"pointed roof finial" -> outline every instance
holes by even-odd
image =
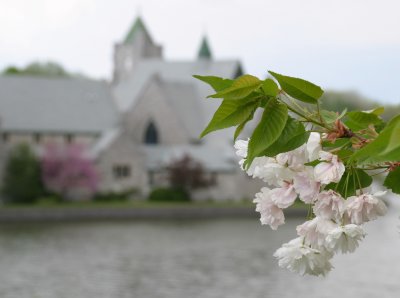
[[[205,36],[204,36],[201,43],[198,53],[198,58],[201,59],[212,59],[212,55],[208,41],[207,37]]]
[[[137,32],[141,31],[151,39],[151,38],[142,19],[140,15],[136,18],[136,19],[134,23],[126,36],[124,40],[124,42],[125,44],[132,43]]]

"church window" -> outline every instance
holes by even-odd
[[[150,145],[158,144],[159,142],[159,138],[157,129],[153,122],[150,122],[147,127],[145,132],[144,141],[145,144],[152,144]]]
[[[121,179],[130,177],[131,173],[131,169],[129,165],[120,164],[118,165],[114,165],[113,170],[113,174],[116,179]]]

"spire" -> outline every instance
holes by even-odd
[[[202,40],[201,45],[198,52],[198,58],[201,59],[212,59],[212,54],[209,45],[208,40],[206,36],[204,36]]]
[[[151,38],[141,17],[139,16],[138,16],[135,21],[125,38],[123,43],[126,44],[132,43],[134,40],[135,34],[136,36],[138,32],[142,31],[145,35],[149,37],[150,41],[151,39]]]

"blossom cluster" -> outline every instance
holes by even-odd
[[[339,183],[345,171],[345,166],[338,156],[329,152],[322,150],[320,133],[312,132],[306,144],[292,151],[279,154],[274,157],[257,157],[246,170],[244,166],[248,149],[248,140],[238,140],[235,144],[236,154],[242,158],[239,163],[241,167],[250,176],[261,179],[269,185],[262,188],[260,192],[255,195],[256,211],[260,213],[260,220],[263,225],[269,225],[274,231],[285,222],[284,209],[292,205],[297,198],[309,205],[312,210],[312,215],[306,222],[296,227],[298,237],[286,243],[273,254],[279,261],[279,266],[301,274],[324,275],[332,269],[330,261],[334,254],[339,252],[344,253],[353,252],[365,236],[363,224],[385,214],[386,206],[380,198],[385,192],[372,194],[360,192],[353,196],[344,199],[337,191],[325,187],[331,183]]]

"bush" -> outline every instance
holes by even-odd
[[[107,192],[103,192],[95,194],[93,198],[94,201],[99,202],[120,202],[129,200],[132,196],[136,195],[140,192],[137,189],[133,188],[125,191],[117,192],[111,192],[113,191]]]
[[[149,196],[149,201],[158,202],[186,202],[190,201],[190,196],[188,192],[182,188],[175,188],[171,187],[169,188],[157,188],[153,190],[152,191]]]
[[[6,163],[5,167],[2,193],[6,203],[34,203],[37,199],[45,194],[45,189],[41,177],[40,164],[35,155],[27,144],[22,144],[15,147],[11,152]]]
[[[60,204],[63,200],[63,198],[56,194],[49,194],[43,197],[38,198],[36,202],[37,205],[45,205],[43,206],[51,205],[55,205]]]

